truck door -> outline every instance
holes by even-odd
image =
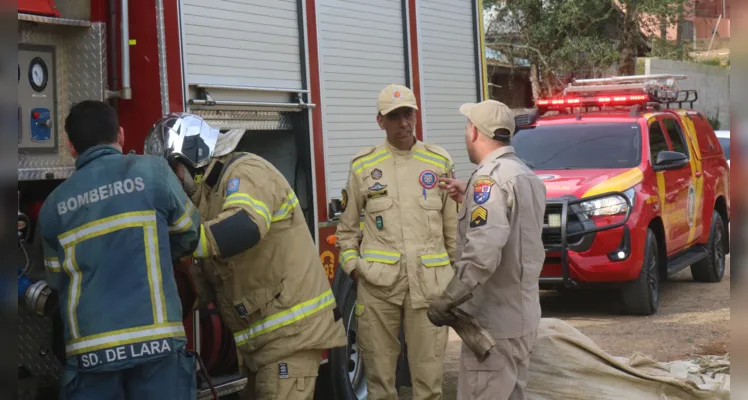
[[[662,213],[666,231],[668,252],[680,250],[687,245],[689,231],[694,222],[694,211],[695,189],[692,176],[692,162],[681,168],[657,172],[658,186],[663,202]],[[662,115],[657,117],[660,128],[659,134],[664,134],[670,151],[681,152],[691,159],[693,156],[686,144],[682,129],[674,117]],[[652,125],[649,133],[652,135]]]

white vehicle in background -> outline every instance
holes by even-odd
[[[715,132],[718,139],[723,149],[724,154],[727,160],[728,166],[729,168],[730,164],[730,130],[717,130]]]

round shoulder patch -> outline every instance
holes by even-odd
[[[226,195],[229,195],[238,191],[240,182],[239,178],[234,178],[230,180],[229,180],[227,184],[226,191]]]

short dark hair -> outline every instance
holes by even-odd
[[[119,130],[119,123],[117,113],[110,105],[101,101],[87,100],[74,105],[71,109],[65,121],[65,130],[72,145],[79,155],[92,147],[104,144],[113,144],[117,142]]]
[[[500,142],[504,144],[508,144],[511,142],[511,138],[510,131],[506,129],[502,128],[500,128],[495,131],[494,130],[494,135],[493,139]]]

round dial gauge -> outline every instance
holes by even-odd
[[[46,87],[48,82],[48,71],[46,63],[40,58],[36,56],[31,62],[29,68],[29,82],[31,86],[35,91],[39,92],[43,91]]]

